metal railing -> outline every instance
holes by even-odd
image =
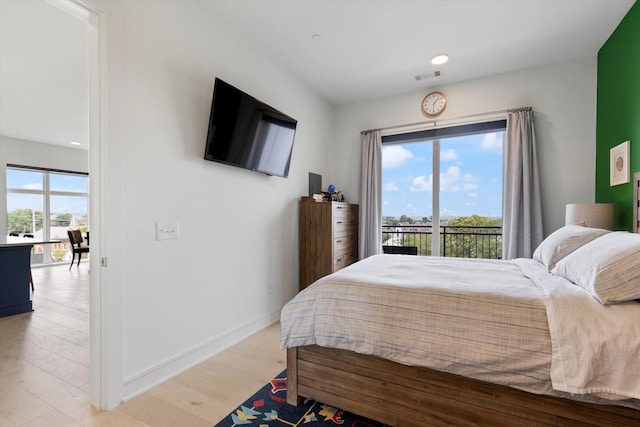
[[[500,226],[440,226],[440,256],[455,257],[497,259],[502,259],[502,230]],[[433,231],[432,226],[424,225],[398,225],[392,226],[382,225],[382,240],[384,246],[415,246],[419,255],[432,255],[432,249]]]

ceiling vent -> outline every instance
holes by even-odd
[[[431,73],[418,74],[414,76],[415,80],[418,81],[419,81],[436,77],[439,77],[441,74],[442,73],[438,70]]]

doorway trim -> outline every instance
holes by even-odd
[[[91,403],[101,410],[109,410],[119,405],[122,400],[122,326],[117,315],[121,307],[121,299],[117,301],[117,293],[108,292],[106,247],[107,243],[106,200],[107,196],[106,185],[106,69],[107,56],[106,41],[106,13],[98,7],[101,0],[45,0],[49,3],[86,22],[87,26],[89,147],[91,235],[92,256],[90,258],[90,369],[90,395]]]

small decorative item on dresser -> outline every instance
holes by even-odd
[[[342,195],[342,193],[338,191],[336,192],[331,193],[331,201],[342,202],[346,202],[344,195]]]
[[[327,201],[337,201],[334,199],[335,189],[335,185],[331,184],[330,184],[327,189],[327,191],[323,193],[324,195],[324,200]]]

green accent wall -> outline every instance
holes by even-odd
[[[597,82],[596,154],[596,202],[614,203],[616,208],[616,217],[613,229],[633,231],[633,173],[640,171],[640,3],[635,3],[622,21],[598,53]],[[627,140],[630,140],[630,182],[610,187],[610,149]]]

